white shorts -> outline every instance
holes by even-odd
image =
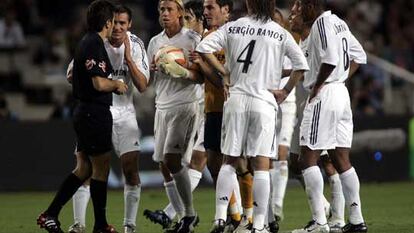
[[[300,129],[300,146],[306,146],[313,150],[329,150],[338,147],[350,148],[352,143],[353,129],[352,113],[349,94],[346,86],[342,83],[330,83],[324,85],[316,97],[310,102],[308,100],[303,113],[303,118]]]
[[[180,154],[183,156],[182,160],[187,162],[191,160],[191,153],[185,153],[189,145],[197,119],[198,103],[194,102],[195,103],[181,105],[176,107],[165,109],[157,109],[155,115],[154,129],[155,143],[153,158],[154,161],[159,162],[164,161],[164,154]]]
[[[193,147],[193,151],[194,150],[202,152],[205,152],[204,143],[204,131],[205,123],[204,104],[202,107],[200,104],[200,108],[198,118],[197,128],[195,142]]]
[[[140,151],[140,141],[139,143],[140,131],[137,122],[135,110],[133,106],[126,107],[111,107],[111,111],[113,119],[112,136],[112,141],[115,153],[120,157],[124,154],[128,152],[136,151]]]
[[[280,105],[281,119],[277,122],[281,122],[281,126],[280,131],[278,135],[278,145],[287,146],[285,147],[290,147],[292,139],[292,135],[295,127],[296,121],[296,110],[297,112],[296,102],[292,102],[288,101],[289,102],[284,102]]]
[[[254,157],[259,155],[268,157],[275,158],[277,153],[276,134],[276,126],[277,110],[268,102],[250,96],[238,94],[232,94],[228,100],[224,104],[223,119],[221,137],[221,149],[223,154],[237,157],[243,155],[250,157]]]

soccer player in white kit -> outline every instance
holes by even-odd
[[[247,0],[248,15],[237,20],[226,24],[205,38],[197,47],[197,52],[202,53],[209,63],[223,76],[227,100],[224,105],[221,149],[225,157],[225,162],[221,168],[219,173],[216,190],[216,212],[215,219],[211,233],[223,232],[229,199],[237,181],[235,166],[241,155],[249,157],[252,161],[254,171],[253,194],[255,204],[253,212],[253,221],[252,232],[268,232],[264,226],[265,217],[267,213],[270,189],[270,181],[269,170],[270,158],[275,157],[277,152],[276,137],[276,116],[278,104],[284,100],[308,67],[305,57],[289,32],[276,23],[272,19],[275,0]],[[286,87],[282,90],[278,90],[282,69],[282,63],[285,54],[291,59],[293,68],[292,76]],[[229,72],[220,64],[212,53],[223,48],[225,49]]]
[[[310,71],[305,75],[304,84],[305,88],[311,90],[309,98],[306,104],[300,130],[300,144],[302,148],[303,162],[303,174],[312,215],[312,221],[302,229],[293,232],[330,232],[323,206],[323,179],[317,163],[322,150],[327,150],[340,176],[346,203],[349,208],[349,223],[342,228],[343,232],[367,232],[367,227],[362,216],[359,192],[359,179],[349,160],[349,153],[352,141],[353,125],[349,94],[344,82],[348,77],[352,60],[359,64],[366,63],[366,55],[361,45],[352,34],[345,22],[329,11],[325,11],[324,0],[302,0],[302,15],[304,22],[312,23],[307,49]]]
[[[133,88],[135,87],[141,92],[145,91],[149,78],[149,67],[148,60],[143,42],[136,35],[132,34],[128,31],[131,27],[132,13],[130,9],[119,4],[116,9],[113,32],[110,39],[104,42],[105,47],[114,70],[112,74],[112,80],[120,80],[128,85],[128,91],[123,95],[119,95],[113,94],[113,101],[110,109],[113,120],[112,140],[115,152],[121,158],[122,170],[125,178],[124,191],[124,233],[130,233],[135,232],[136,224],[136,218],[139,202],[141,189],[138,168],[138,159],[140,147],[139,140],[139,130],[136,118],[135,108],[133,102]],[[80,233],[85,232],[85,217],[86,209],[89,198],[89,186],[84,184],[78,190],[73,197],[73,206],[75,223],[69,229],[69,233]]]
[[[197,68],[190,63],[188,67],[183,67],[177,64],[169,64],[180,70],[180,75],[175,76],[166,74],[169,72],[157,68],[155,64],[154,57],[157,52],[162,46],[171,45],[182,49],[187,56],[190,51],[194,50],[200,39],[198,34],[190,30],[183,27],[184,7],[182,0],[160,0],[158,4],[158,9],[160,16],[160,21],[165,29],[151,39],[148,48],[148,55],[151,65],[152,72],[151,77],[154,83],[156,94],[156,110],[154,127],[155,141],[155,147],[153,159],[161,165],[159,167],[166,166],[173,176],[171,181],[171,174],[163,174],[167,193],[170,199],[170,192],[178,192],[178,197],[184,206],[184,216],[181,218],[177,232],[182,233],[192,232],[198,221],[198,218],[193,206],[190,180],[187,166],[182,166],[182,159],[189,161],[185,156],[188,146],[195,124],[198,110],[199,88],[196,82],[201,78]],[[174,204],[177,200],[170,200],[170,204]],[[177,214],[180,211],[176,209]]]

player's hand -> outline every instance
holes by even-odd
[[[229,90],[231,86],[229,81],[230,79],[229,75],[227,75],[229,74],[221,76],[223,77],[222,81],[223,79],[223,86],[224,98],[226,102],[229,99],[230,95],[230,94]]]
[[[171,61],[167,62],[161,62],[160,65],[160,70],[164,73],[173,78],[177,78],[186,79],[190,77],[190,71],[184,67],[178,64],[178,63],[174,61]]]
[[[150,71],[155,72],[159,71],[158,70],[158,68],[156,64],[155,63],[155,56],[153,56],[153,59],[150,65]]]
[[[113,92],[118,95],[122,95],[126,93],[128,89],[128,86],[122,81],[118,80],[114,81],[116,82],[116,90]]]
[[[315,97],[316,97],[324,85],[318,86],[315,85],[312,89],[309,96],[309,104],[314,98]]]
[[[199,64],[204,61],[202,59],[200,55],[200,54],[194,51],[190,51],[189,55],[188,56],[189,59],[192,63]]]
[[[125,60],[130,61],[132,61],[131,51],[131,47],[130,43],[129,36],[127,35],[124,40],[123,42],[124,42],[125,49],[124,54]]]
[[[288,97],[289,93],[286,89],[282,89],[280,90],[269,90],[273,95],[276,100],[277,104],[280,104]]]

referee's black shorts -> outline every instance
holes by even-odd
[[[221,133],[223,114],[222,112],[208,112],[210,113],[206,113],[205,123],[204,138],[204,146],[206,150],[210,150],[218,152],[221,152]]]
[[[99,155],[108,152],[112,150],[112,116],[110,111],[109,106],[96,104],[86,103],[79,103],[75,109],[73,118],[73,122],[76,135],[77,139],[77,151],[83,151],[86,155],[91,156]]]

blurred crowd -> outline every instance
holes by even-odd
[[[57,84],[69,86],[64,79],[66,67],[74,53],[76,45],[85,32],[84,24],[86,6],[92,1],[78,0],[3,0],[0,9],[0,88],[4,93],[13,92],[34,93],[26,90],[32,90],[39,86],[37,82],[31,82],[37,77],[40,83],[44,82],[51,88],[55,88]],[[354,34],[363,45],[367,52],[371,53],[411,72],[414,72],[414,43],[414,23],[411,19],[411,14],[414,10],[414,0],[396,0],[392,1],[380,0],[328,0],[334,12],[341,17],[345,18]],[[361,68],[355,76],[348,81],[352,98],[352,102],[355,115],[414,114],[413,101],[414,97],[410,90],[413,85],[384,71],[381,67],[375,64],[369,63]],[[133,9],[133,32],[139,36],[147,45],[150,38],[161,30],[158,21],[157,5],[158,1],[154,0],[121,1]],[[54,108],[50,113],[50,118],[66,118],[70,116],[71,101],[70,86],[56,91],[51,91],[41,94],[35,91],[36,95],[46,99],[37,102],[53,104]],[[149,92],[137,99],[139,106],[139,117],[143,117],[153,114],[153,92]],[[243,14],[243,0],[236,0],[235,5],[234,17]],[[277,4],[284,9],[287,17],[291,0],[278,0]],[[60,81],[50,82],[51,76]],[[387,108],[387,100],[392,101],[391,106]],[[20,54],[16,59],[15,54]],[[33,99],[33,96],[25,99]]]

